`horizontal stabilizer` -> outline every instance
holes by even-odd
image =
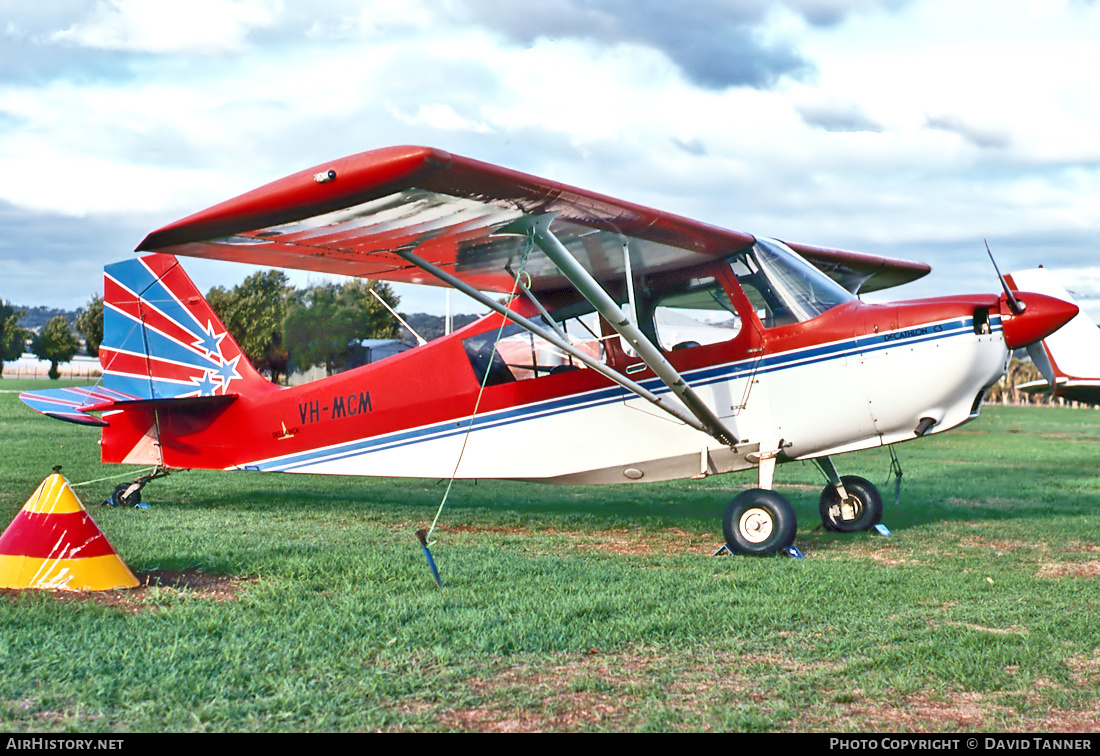
[[[89,413],[109,409],[117,404],[135,398],[127,394],[98,386],[86,386],[83,387],[59,388],[20,393],[20,398],[25,404],[41,414],[58,419],[83,425],[98,426],[106,426],[108,423]]]
[[[226,406],[238,398],[237,394],[193,396],[186,397],[158,399],[134,399],[123,402],[115,402],[115,408],[130,407],[142,407],[148,409],[170,409],[174,411],[180,411],[196,413]]]

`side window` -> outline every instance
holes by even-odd
[[[658,300],[654,309],[654,326],[658,344],[662,349],[669,351],[731,340],[741,331],[742,322],[723,287],[714,277],[690,280],[686,290],[665,296]]]
[[[516,324],[509,324],[498,334],[497,328],[466,338],[463,345],[479,383],[488,374],[486,385],[495,385],[521,380],[526,380],[583,368],[585,365],[546,341],[532,334]],[[602,338],[598,334],[598,319],[594,312],[565,319],[556,324],[572,345],[585,354],[601,362],[606,361],[606,352]],[[540,317],[537,322],[550,329]]]

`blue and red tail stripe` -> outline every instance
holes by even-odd
[[[88,413],[106,410],[118,404],[202,397],[235,397],[246,383],[257,390],[273,390],[273,386],[255,372],[229,333],[173,256],[156,254],[108,265],[104,272],[104,336],[99,352],[103,371],[102,386],[67,389],[52,389],[21,394],[22,401],[37,411],[59,419],[89,425],[106,426],[110,423]]]
[[[234,382],[243,379],[247,364],[238,347],[174,258],[166,255],[152,255],[109,265],[105,269],[104,341],[100,348],[105,386],[145,399],[164,399],[233,394]]]

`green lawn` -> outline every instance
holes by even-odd
[[[0,729],[7,731],[360,731],[381,730],[1062,731],[1100,728],[1100,515],[1100,411],[987,407],[979,420],[960,430],[896,447],[904,470],[900,506],[894,506],[887,450],[840,456],[837,467],[882,486],[891,536],[830,534],[816,527],[821,478],[814,465],[788,464],[777,471],[778,488],[795,504],[800,524],[797,542],[807,559],[711,557],[721,541],[719,516],[730,497],[755,483],[751,474],[665,484],[568,488],[484,481],[456,483],[432,546],[445,585],[437,590],[414,533],[433,519],[445,486],[440,482],[201,472],[178,473],[145,488],[146,511],[98,506],[130,469],[98,463],[97,431],[48,420],[24,408],[12,391],[29,385],[4,379],[0,384],[0,526],[6,526],[52,467],[59,464],[96,521],[146,587],[133,591],[90,595],[0,591]]]

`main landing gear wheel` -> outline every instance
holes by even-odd
[[[823,525],[826,530],[849,533],[869,530],[881,521],[883,513],[883,502],[878,489],[866,479],[856,476],[842,476],[841,480],[848,495],[851,505],[851,511],[843,511],[839,494],[833,485],[826,485],[821,495],[819,509]]]
[[[791,504],[781,495],[771,490],[751,489],[740,494],[726,507],[723,519],[723,530],[729,550],[734,553],[752,555],[770,555],[785,549],[793,543],[797,528],[796,515]]]

